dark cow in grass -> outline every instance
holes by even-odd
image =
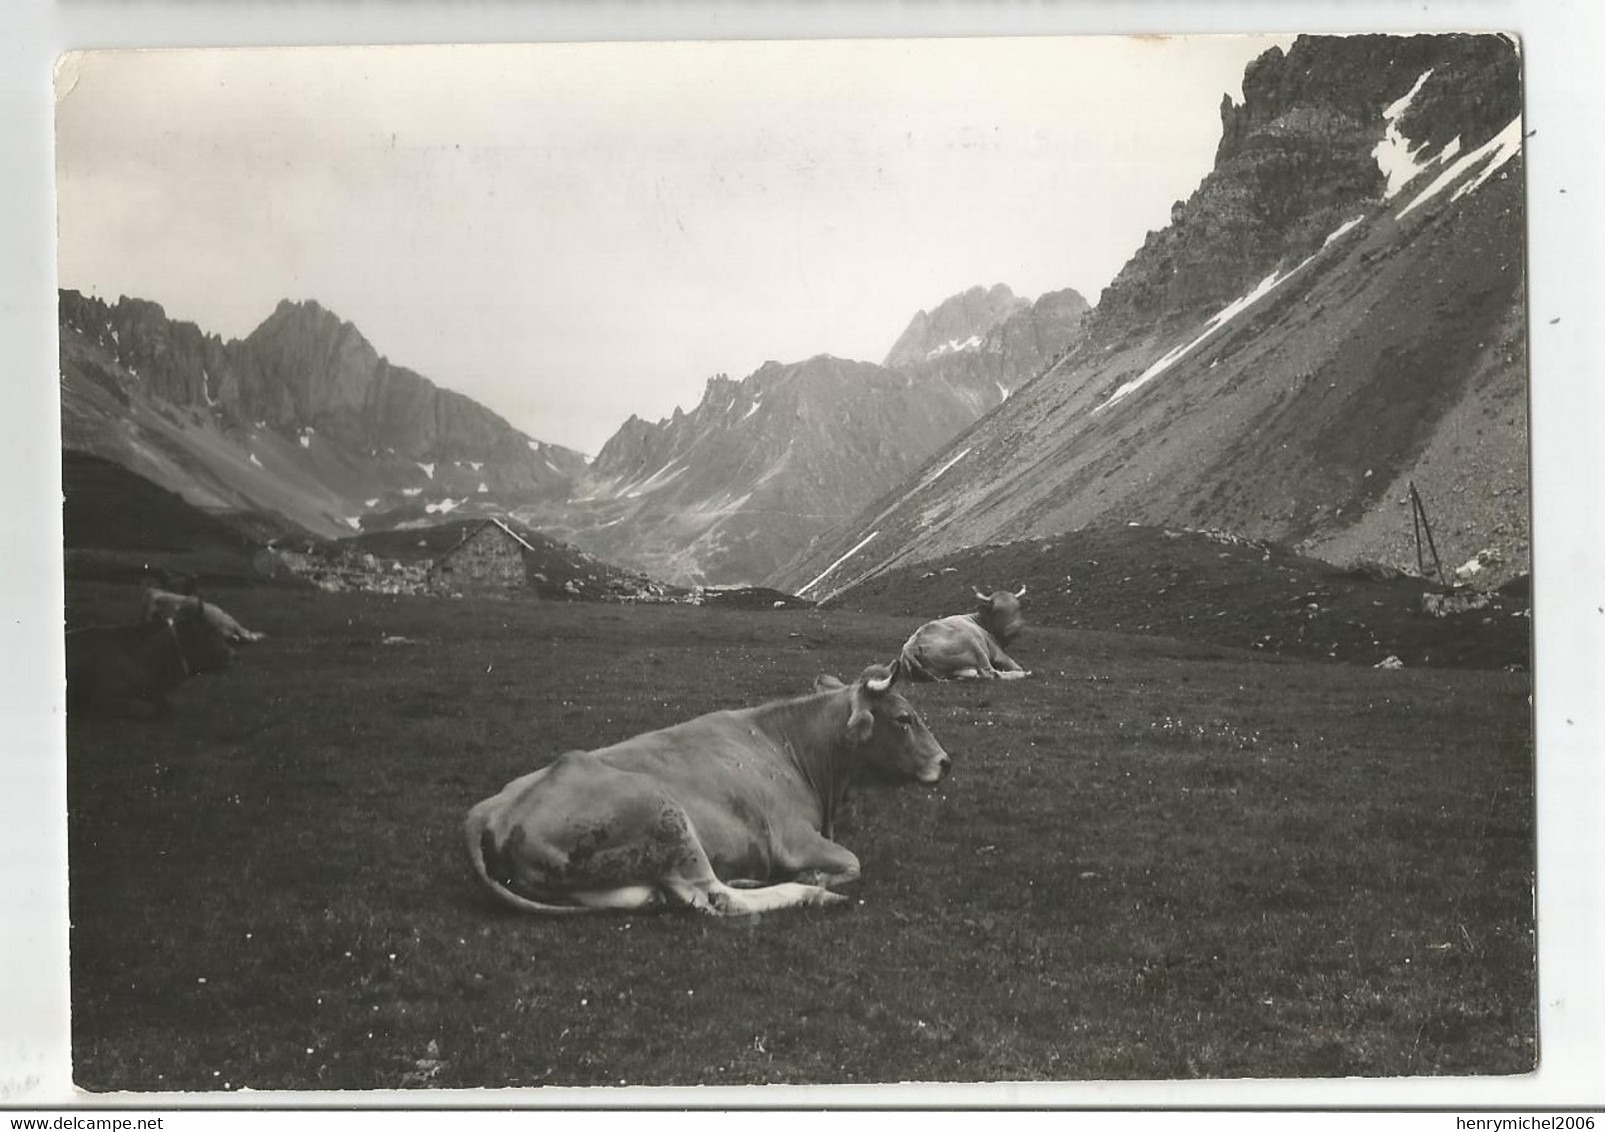
[[[200,598],[185,598],[169,617],[161,615],[140,623],[110,627],[88,627],[67,632],[65,640],[68,711],[72,714],[120,714],[140,703],[160,715],[172,711],[167,696],[191,675],[223,670],[232,661],[233,653],[222,633],[206,616]]]
[[[903,646],[898,663],[901,670],[914,680],[939,681],[962,679],[1016,679],[1031,675],[1003,651],[1024,626],[1019,604],[1026,591],[1023,586],[1018,592],[998,591],[988,596],[978,589],[974,591],[980,605],[976,612],[934,620],[920,627]]]
[[[234,644],[251,643],[264,639],[265,634],[247,629],[228,613],[213,603],[207,601],[202,603],[202,610],[208,621],[212,623],[226,640]],[[149,620],[159,617],[173,618],[192,595],[171,592],[157,587],[148,587],[143,591],[142,608],[144,619]]]
[[[834,819],[849,786],[856,781],[937,783],[949,770],[950,759],[904,697],[892,689],[896,666],[870,666],[851,686],[823,677],[813,694],[747,709],[716,712],[594,751],[568,753],[472,808],[466,822],[466,848],[476,874],[498,899],[519,910],[541,914],[584,913],[608,909],[687,908],[722,916],[845,902],[832,888],[857,878],[861,867],[855,855],[832,840]]]

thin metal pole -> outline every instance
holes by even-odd
[[[1448,584],[1439,555],[1437,551],[1424,505],[1412,481],[1410,491],[1416,507],[1419,511],[1421,527],[1425,529],[1428,547],[1432,555],[1440,581],[1447,588]],[[1418,557],[1419,555],[1419,535],[1418,537]]]

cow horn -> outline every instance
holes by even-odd
[[[883,677],[865,677],[865,688],[874,694],[881,694],[887,691],[895,681],[898,671],[898,666],[894,663],[891,667],[889,673]]]
[[[1024,585],[1013,595],[1017,598],[1023,597],[1027,591],[1027,587]]]
[[[977,599],[978,599],[984,602],[990,601],[990,596],[984,593],[972,585],[972,589]]]

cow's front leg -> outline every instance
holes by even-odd
[[[1014,659],[999,651],[991,658],[996,671],[995,675],[1001,679],[1015,679],[1024,678],[1030,675],[1029,671],[1024,670]]]
[[[827,888],[835,888],[857,880],[861,872],[860,862],[855,854],[829,839],[816,834],[797,856],[795,866],[797,870],[794,880],[800,883]]]

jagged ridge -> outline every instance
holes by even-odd
[[[335,534],[390,508],[423,510],[430,498],[455,507],[468,500],[560,496],[584,473],[584,457],[571,450],[533,440],[478,403],[381,357],[355,327],[314,302],[281,302],[271,316],[245,339],[226,342],[188,322],[170,320],[158,303],[124,297],[112,304],[68,290],[60,293],[64,447],[106,455],[206,508],[279,510],[318,534]]]

